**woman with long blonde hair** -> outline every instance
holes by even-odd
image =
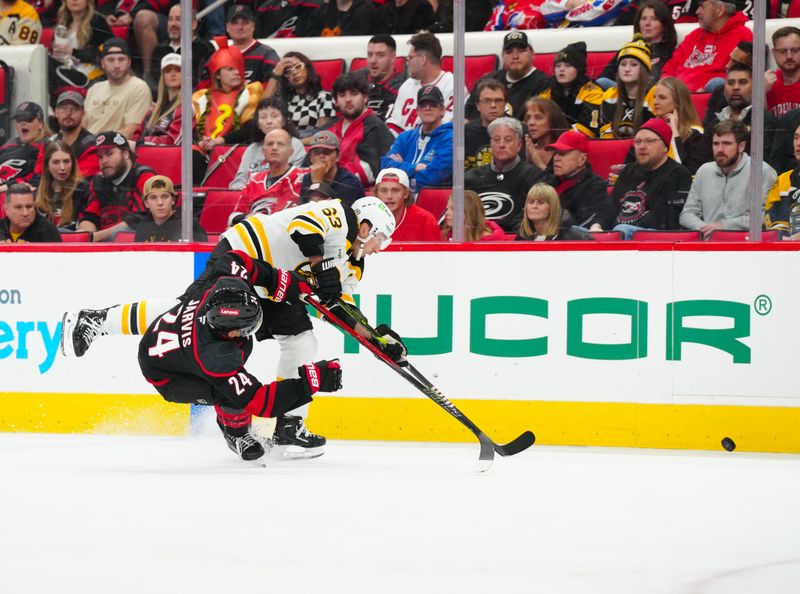
[[[78,217],[82,212],[88,202],[89,186],[88,182],[82,178],[78,169],[76,160],[73,156],[69,146],[62,140],[55,140],[48,143],[45,148],[43,162],[43,169],[40,182],[35,197],[35,208],[58,227],[67,228],[74,228]]]
[[[581,240],[592,239],[590,234],[572,226],[562,226],[562,210],[559,197],[555,189],[547,184],[540,183],[532,186],[527,195],[522,219],[516,240],[546,241],[551,240]]]
[[[181,125],[180,93],[181,89],[181,56],[176,53],[168,53],[161,59],[161,73],[158,84],[158,89],[156,102],[147,114],[140,126],[142,130],[138,141],[148,144],[171,145],[180,145]]]
[[[56,21],[56,26],[64,26],[67,31],[69,43],[62,45],[54,41],[52,52],[52,56],[56,61],[64,63],[72,63],[74,68],[82,72],[91,81],[104,73],[99,67],[99,49],[105,41],[114,36],[102,14],[96,11],[95,0],[64,0],[57,12]]]
[[[464,211],[465,241],[469,242],[485,240],[502,240],[506,237],[504,231],[494,222],[485,218],[485,210],[480,198],[476,192],[467,190],[464,194]],[[448,241],[452,239],[453,223],[453,200],[451,195],[448,200],[444,219],[441,226],[441,240]]]
[[[653,91],[653,111],[655,116],[663,119],[669,124],[673,134],[669,155],[673,160],[684,165],[694,175],[699,167],[704,163],[712,160],[712,154],[703,136],[703,128],[691,97],[690,91],[682,81],[673,77],[665,77],[656,84]]]

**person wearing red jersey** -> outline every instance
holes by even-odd
[[[386,168],[381,171],[376,179],[375,194],[391,211],[395,219],[395,230],[392,236],[395,241],[440,241],[440,230],[436,220],[430,212],[412,203],[410,199],[410,185],[408,176],[403,170],[396,168]]]

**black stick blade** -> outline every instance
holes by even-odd
[[[526,431],[514,440],[504,445],[495,445],[494,450],[502,456],[509,456],[517,454],[531,447],[535,442],[535,434],[531,431]]]

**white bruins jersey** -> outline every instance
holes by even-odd
[[[352,302],[352,295],[363,273],[363,259],[358,261],[351,257],[351,249],[358,233],[356,214],[338,200],[323,200],[293,207],[271,214],[255,214],[225,231],[222,235],[234,249],[243,251],[253,258],[263,260],[278,268],[292,270],[309,270],[309,260],[301,250],[301,245],[321,244],[324,258],[333,258],[339,271],[345,300]],[[267,298],[269,294],[261,287],[254,287],[259,296]]]
[[[34,8],[22,0],[13,1],[10,7],[4,10],[0,8],[0,46],[5,45],[36,44],[40,39],[42,27],[38,14]]]

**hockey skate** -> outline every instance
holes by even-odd
[[[312,459],[324,455],[324,447],[327,441],[325,437],[309,432],[302,417],[285,415],[277,418],[274,433],[270,441],[270,457],[277,459],[289,460],[294,459]]]
[[[107,309],[97,310],[84,309],[77,312],[66,312],[62,318],[60,345],[62,355],[69,357],[82,357],[89,348],[97,336],[104,336],[108,334],[104,324],[106,319]]]
[[[218,423],[228,446],[240,459],[246,462],[255,462],[264,456],[265,450],[261,443],[253,436],[248,427],[233,431],[224,427]],[[238,436],[236,433],[242,433]]]

